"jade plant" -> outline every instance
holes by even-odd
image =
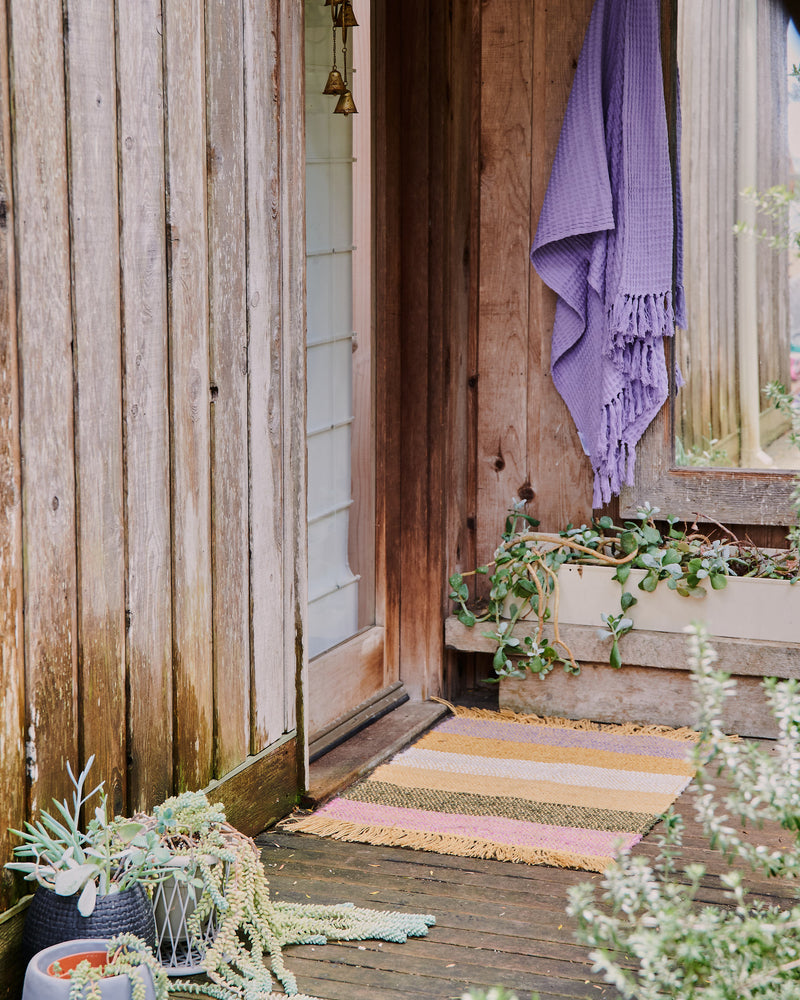
[[[662,517],[659,508],[645,505],[629,520],[618,526],[607,515],[579,528],[569,525],[558,534],[538,532],[538,521],[523,511],[524,503],[514,504],[492,562],[473,571],[453,574],[449,581],[458,619],[468,627],[484,626],[482,634],[497,643],[493,659],[494,678],[536,676],[543,678],[559,664],[566,672],[578,675],[580,667],[559,629],[559,568],[566,563],[614,567],[614,578],[620,585],[620,607],[602,615],[603,628],[598,633],[610,641],[609,663],[621,667],[620,639],[635,627],[627,613],[638,601],[628,586],[632,568],[645,571],[637,586],[642,592],[653,592],[662,584],[686,598],[705,598],[710,590],[725,589],[730,576],[757,576],[795,581],[798,577],[798,553],[796,547],[770,553],[737,536],[722,525],[716,525],[717,538],[672,516]],[[468,578],[486,574],[489,583],[488,600],[482,605],[472,602]],[[529,618],[536,622],[536,629],[519,634],[518,623]]]

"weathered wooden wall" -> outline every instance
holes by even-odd
[[[66,0],[12,0],[0,7],[0,652],[0,865],[9,855],[8,830],[66,793],[65,768],[97,755],[93,778],[104,778],[114,811],[144,809],[177,789],[204,786],[278,744],[286,795],[294,794],[294,760],[285,740],[295,729],[296,676],[302,670],[305,603],[303,4],[248,0]],[[6,875],[2,876],[2,902],[14,895]]]
[[[576,63],[591,8],[591,0],[564,0],[549,4],[511,0],[461,0],[451,5],[385,5],[385,38],[379,16],[374,55],[385,85],[376,104],[377,276],[378,385],[386,386],[382,461],[387,469],[385,507],[391,538],[387,554],[388,592],[399,595],[399,674],[411,692],[423,696],[453,689],[460,669],[442,648],[441,617],[448,612],[447,574],[490,558],[512,498],[523,496],[548,528],[591,516],[590,472],[571,420],[549,377],[549,338],[556,300],[533,273],[528,256]],[[427,99],[415,100],[402,80],[424,88]]]
[[[546,530],[561,527],[569,521],[580,523],[591,516],[590,468],[578,442],[572,420],[549,375],[549,344],[556,299],[530,266],[529,256],[574,73],[592,5],[591,0],[564,0],[556,4],[520,4],[510,0],[490,0],[482,9],[481,38],[479,299],[476,384],[477,428],[477,560],[490,559],[512,498],[525,499]]]

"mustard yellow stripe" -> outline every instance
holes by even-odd
[[[414,744],[415,749],[421,749],[483,757],[566,764],[572,764],[658,774],[693,775],[694,769],[688,761],[676,759],[636,754],[625,754],[591,748],[568,747],[487,739],[440,733],[432,731]]]
[[[530,801],[639,812],[657,816],[666,811],[676,797],[670,794],[575,786],[543,781],[530,781],[492,776],[488,777],[404,766],[390,763],[379,767],[367,780],[390,783],[403,787],[437,789],[456,793],[465,792],[488,795],[511,796]]]

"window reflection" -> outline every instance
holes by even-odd
[[[789,420],[771,405],[762,390],[776,380],[800,395],[800,258],[793,237],[800,225],[800,125],[800,83],[791,68],[800,62],[800,38],[776,0],[683,0],[679,5],[677,49],[681,84],[682,136],[681,162],[684,224],[684,255],[688,329],[677,333],[676,348],[685,383],[674,404],[677,464],[758,468],[800,468],[800,453],[789,441]]]

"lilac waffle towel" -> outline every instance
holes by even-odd
[[[637,441],[667,398],[669,387],[663,339],[685,323],[682,282],[679,179],[673,196],[660,50],[659,0],[596,0],[582,49],[530,258],[540,276],[558,295],[551,353],[553,381],[569,408],[594,469],[594,508],[598,507],[632,480]]]

